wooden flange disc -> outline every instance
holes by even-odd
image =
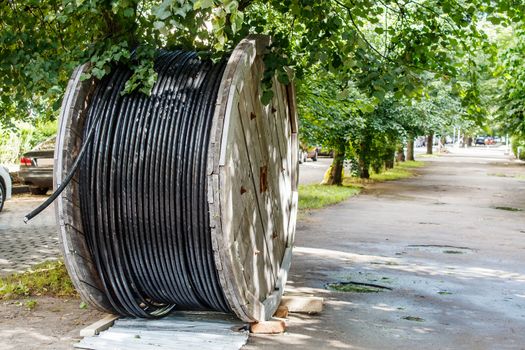
[[[78,171],[70,183],[55,201],[55,210],[59,234],[60,247],[64,258],[64,262],[73,283],[83,300],[101,311],[110,313],[114,312],[106,296],[86,242],[81,218],[79,194]],[[80,150],[83,139],[83,127],[90,100],[95,88],[94,79],[81,81],[81,76],[87,69],[88,65],[83,65],[75,69],[69,82],[62,103],[55,149],[54,162],[54,186],[55,190],[70,172]]]
[[[298,161],[297,118],[293,85],[284,86],[274,79],[273,84],[274,97],[268,106],[261,103],[261,81],[264,71],[263,55],[269,44],[269,38],[264,36],[250,36],[240,42],[230,57],[221,82],[215,111],[210,143],[208,163],[208,195],[215,260],[221,284],[229,304],[238,317],[246,321],[258,321],[269,319],[277,308],[284,289],[291,260],[291,251],[294,238],[297,206]]]

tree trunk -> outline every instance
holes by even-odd
[[[439,145],[438,148],[438,152],[442,153],[441,152],[446,148],[446,137],[444,136],[443,135],[440,139]]]
[[[369,165],[367,162],[359,160],[360,174],[360,178],[364,179],[368,179],[370,178]]]
[[[467,147],[472,147],[473,139],[473,137],[472,136],[468,136],[467,139]]]
[[[403,162],[405,161],[405,157],[403,145],[399,145],[397,149],[396,160],[398,162]]]
[[[330,168],[330,173],[328,179],[323,184],[330,185],[342,185],[345,153],[340,151],[334,151],[334,156],[332,164]]]
[[[366,155],[363,155],[359,157],[359,163],[358,161],[359,169],[359,177],[362,179],[369,179],[370,177],[370,165],[366,159]]]
[[[360,178],[365,179],[370,179],[370,166],[369,151],[371,139],[367,134],[361,142],[358,154],[358,162],[359,174]]]
[[[414,138],[413,136],[409,136],[407,143],[407,157],[406,157],[408,161],[413,161],[415,160],[414,155]]]
[[[337,146],[334,150],[334,156],[332,164],[329,171],[328,178],[323,181],[323,184],[330,185],[342,185],[344,177],[343,173],[345,156],[347,143],[346,140],[338,140]]]
[[[426,143],[427,149],[426,154],[430,154],[429,155],[433,154],[433,145],[434,133],[432,132],[433,133],[429,133],[427,137],[427,141]]]

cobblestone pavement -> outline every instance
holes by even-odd
[[[33,196],[25,194],[13,196],[12,200],[6,202],[3,210],[0,214],[0,276],[6,275],[15,272],[21,272],[27,269],[31,266],[45,261],[58,259],[60,255],[58,244],[58,236],[55,222],[54,209],[53,204],[26,225],[23,221],[23,217],[34,208],[38,206],[47,197],[43,196]]]

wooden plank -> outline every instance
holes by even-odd
[[[269,180],[270,184],[269,189],[265,195],[265,207],[269,209],[272,220],[272,227],[268,233],[272,238],[275,243],[274,245],[277,249],[274,250],[274,261],[280,262],[283,256],[285,247],[280,238],[284,235],[283,227],[281,218],[282,208],[278,199],[281,195],[276,182],[281,175],[279,163],[279,157],[274,146],[276,145],[276,139],[270,121],[271,115],[266,114],[272,109],[262,107],[259,97],[259,83],[258,79],[254,87],[254,93],[252,96],[252,103],[257,114],[262,114],[257,119],[257,128],[261,141],[261,146],[268,158],[268,166]],[[260,57],[252,68],[252,76],[259,76],[263,73],[264,67]]]
[[[322,312],[324,299],[320,297],[306,296],[282,296],[281,306],[287,306],[290,312],[305,313],[318,313]]]
[[[98,336],[86,337],[73,346],[79,349],[105,350],[110,349],[120,349],[124,350],[135,349],[145,350],[154,349],[186,349],[197,348],[201,350],[237,350],[247,343],[249,333],[245,330],[245,325],[241,323],[231,315],[212,312],[177,312],[159,320],[143,319],[118,319],[111,328],[101,332]]]
[[[235,108],[237,104],[239,96],[236,92],[236,84],[239,84],[239,74],[243,74],[245,67],[242,65],[243,59],[246,63],[245,53],[251,45],[248,41],[243,40],[233,52],[226,68],[227,72],[226,81],[225,79],[223,87],[221,82],[221,87],[224,91],[219,90],[219,92],[221,99],[219,103],[220,107],[216,114],[218,119],[215,139],[215,143],[220,144],[219,153],[218,166],[223,165],[223,150],[227,143],[229,130],[228,127],[230,123],[232,108]]]
[[[280,318],[285,319],[288,317],[289,311],[288,307],[284,306],[279,306],[275,312],[273,316],[275,318]]]
[[[265,315],[266,319],[270,319],[275,311],[281,303],[281,299],[284,292],[285,285],[287,280],[289,270],[291,265],[292,255],[292,247],[287,248],[281,265],[281,269],[279,274],[279,278],[276,282],[273,293],[263,302],[264,307],[265,311]]]
[[[236,298],[240,299],[238,303],[246,313],[253,315],[261,313],[262,305],[258,305],[258,298],[251,295],[266,294],[267,287],[257,290],[246,280],[246,276],[259,275],[259,259],[255,258],[255,251],[263,250],[263,244],[254,231],[253,223],[247,219],[247,225],[238,231],[235,230],[243,218],[242,213],[248,212],[247,216],[253,216],[256,211],[256,200],[254,196],[253,180],[249,166],[245,166],[248,162],[242,131],[237,114],[232,114],[230,126],[232,130],[226,154],[225,163],[220,174],[220,190],[222,214],[223,244],[222,249],[230,251],[228,263],[231,267],[229,278],[236,284]],[[248,266],[241,256],[249,256],[252,264]],[[237,235],[246,235],[249,239],[239,240]],[[250,243],[242,246],[239,241],[246,241]],[[246,192],[240,193],[243,187]],[[248,274],[244,270],[249,270]]]
[[[256,295],[260,295],[259,300],[264,300],[268,294],[272,290],[272,286],[276,278],[273,274],[272,270],[273,264],[265,237],[264,226],[262,225],[261,212],[258,203],[258,184],[253,173],[248,153],[248,149],[245,140],[245,136],[242,127],[236,130],[237,139],[235,142],[242,143],[238,157],[242,168],[247,169],[250,174],[250,183],[245,183],[246,193],[240,197],[245,209],[249,210],[247,214],[249,222],[249,226],[245,232],[239,233],[253,235],[251,240],[252,244],[238,248],[247,250],[247,254],[251,255],[254,269],[250,273],[257,277],[256,283],[248,284],[249,290]],[[274,278],[269,278],[271,274]],[[267,269],[270,270],[268,275]]]
[[[288,224],[288,235],[286,245],[288,247],[292,247],[295,237],[296,225],[298,206],[298,191],[296,190],[292,192],[292,197],[290,209],[290,214]]]
[[[282,209],[276,199],[280,196],[279,190],[275,186],[275,180],[280,174],[274,158],[270,159],[271,149],[267,136],[269,132],[265,126],[267,118],[256,114],[261,112],[255,108],[255,105],[260,104],[258,97],[258,85],[261,83],[251,78],[256,76],[258,69],[255,63],[250,71],[251,74],[246,78],[252,88],[252,92],[245,92],[241,99],[246,102],[247,110],[247,115],[254,115],[254,118],[250,117],[245,123],[250,123],[251,128],[250,131],[257,136],[259,143],[257,149],[262,164],[268,168],[268,190],[259,194],[260,207],[265,209],[263,212],[263,218],[265,225],[265,237],[269,241],[268,245],[273,254],[274,275],[278,274],[280,263],[284,255],[285,245],[282,240],[276,239],[283,236],[285,228],[280,219]],[[256,60],[262,60],[260,57]]]
[[[295,94],[295,87],[293,81],[291,82],[286,87],[286,93],[288,104],[289,109],[290,117],[291,132],[297,134],[299,130],[298,122],[297,109]],[[289,72],[289,76],[291,76],[291,73]]]
[[[114,323],[119,317],[119,316],[111,314],[110,314],[108,315],[107,315],[102,319],[80,330],[80,336],[83,337],[87,337],[97,335],[101,332],[106,330],[111,327]]]
[[[219,169],[219,160],[221,152],[220,146],[224,131],[224,125],[229,125],[224,123],[225,114],[231,90],[231,83],[239,60],[242,55],[242,50],[236,50],[231,54],[222,76],[213,117],[212,122],[212,128],[210,134],[210,151],[208,154],[208,163],[207,170],[208,174],[214,173],[218,175]]]
[[[247,164],[251,169],[253,190],[258,211],[255,218],[258,222],[254,225],[256,229],[260,226],[260,232],[259,236],[263,242],[264,246],[258,248],[265,257],[265,265],[268,265],[274,277],[272,283],[276,280],[279,269],[279,261],[274,259],[273,252],[277,250],[272,239],[273,225],[272,213],[266,205],[266,200],[268,196],[266,189],[262,189],[262,182],[265,182],[261,176],[261,170],[267,168],[268,164],[265,162],[257,129],[250,116],[252,110],[246,110],[246,104],[239,102],[239,113],[241,128],[243,132],[242,136],[245,142],[246,160]],[[240,101],[246,102],[252,92],[249,85],[247,85],[240,95]],[[266,270],[260,273],[267,274]],[[271,290],[270,286],[267,290]]]
[[[276,259],[282,259],[286,242],[287,230],[287,225],[285,225],[286,204],[288,195],[286,187],[286,173],[282,170],[287,168],[283,164],[283,147],[280,145],[284,143],[281,136],[283,132],[278,121],[282,109],[279,102],[280,97],[278,91],[280,84],[274,81],[273,90],[275,95],[269,111],[268,119],[268,132],[272,137],[274,148],[274,158],[271,164],[272,170],[272,184],[273,192],[272,196],[276,214],[274,218],[276,222],[275,227],[275,240],[279,241],[283,249],[276,252]]]
[[[250,324],[250,332],[256,334],[278,334],[283,333],[286,329],[286,323],[282,320],[269,320],[271,321],[266,321],[254,323]]]

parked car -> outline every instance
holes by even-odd
[[[318,156],[320,147],[309,147],[307,150],[307,158],[313,159],[311,160],[314,161],[314,162],[318,160]]]
[[[299,164],[306,162],[307,158],[307,152],[300,148],[299,147],[298,154],[298,160]]]
[[[52,137],[38,145],[32,150],[24,154],[20,161],[20,168],[19,175],[23,183],[29,186],[30,192],[33,194],[41,195],[46,193],[53,185],[53,173],[54,149],[56,137]]]
[[[299,147],[299,163],[306,162],[309,157],[313,161],[317,161],[318,157],[318,154],[320,147],[316,146],[307,146],[306,144],[302,143],[301,143]]]
[[[0,212],[2,211],[5,201],[11,198],[12,186],[12,182],[7,168],[1,165],[0,166]]]
[[[425,147],[427,139],[426,136],[419,136],[421,137],[417,137],[414,141],[414,145],[416,148]]]
[[[485,145],[485,137],[476,137],[475,141],[475,145]]]

